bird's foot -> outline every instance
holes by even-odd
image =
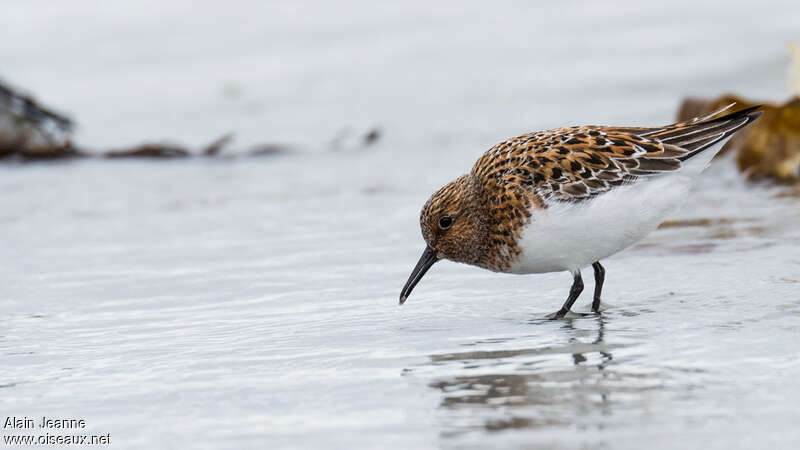
[[[609,304],[602,301],[599,298],[594,300],[591,306],[591,311],[596,314],[599,314],[608,309],[612,307],[613,306]]]
[[[583,317],[590,315],[587,313],[577,313],[570,310],[563,310],[563,309],[556,312],[546,315],[545,317],[550,320],[571,319]]]

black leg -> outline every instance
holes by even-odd
[[[594,297],[592,305],[592,309],[594,313],[599,313],[599,309],[601,300],[601,296],[602,288],[604,282],[605,270],[598,260],[592,264],[594,271],[595,284]]]
[[[560,310],[553,316],[553,319],[560,319],[564,317],[570,310],[572,306],[582,292],[584,285],[579,271],[574,274],[574,280],[572,285],[570,291],[569,295],[567,299]]]

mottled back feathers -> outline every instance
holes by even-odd
[[[660,128],[634,128],[583,126],[540,131],[512,138],[497,144],[478,160],[472,170],[489,190],[519,189],[535,195],[529,201],[544,207],[552,201],[576,202],[586,200],[624,184],[632,183],[642,178],[679,170],[682,162],[726,138],[759,116],[755,106],[715,119],[701,118]]]

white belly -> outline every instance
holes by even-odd
[[[520,258],[513,264],[510,272],[524,274],[567,270],[573,272],[618,252],[639,241],[655,229],[665,218],[679,207],[687,197],[694,173],[683,171],[667,174],[615,189],[586,202],[557,204],[534,213],[520,240],[522,251]]]

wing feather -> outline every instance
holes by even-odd
[[[498,144],[484,154],[476,163],[472,171],[491,189],[511,189],[515,191],[531,192],[535,196],[534,203],[544,207],[552,201],[578,202],[589,199],[620,186],[636,182],[642,179],[681,170],[682,162],[728,137],[760,116],[757,106],[734,112],[718,118],[712,118],[720,112],[690,121],[657,128],[606,127],[592,126],[564,128],[535,132],[509,139]]]

